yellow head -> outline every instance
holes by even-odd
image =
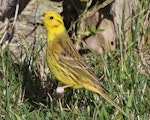
[[[43,19],[42,17],[41,19],[47,31],[54,29],[58,29],[58,27],[63,26],[64,28],[64,24],[62,18],[58,13],[54,12],[47,12],[43,15]]]

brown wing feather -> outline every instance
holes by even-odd
[[[72,43],[69,41],[70,42],[66,42],[62,44],[59,45],[61,45],[61,49],[62,49],[59,55],[59,58],[60,64],[65,64],[68,70],[69,69],[71,73],[72,70],[74,74],[75,73],[77,77],[78,75],[79,81],[80,79],[82,83],[82,78],[84,78],[84,81],[92,81],[93,83],[98,85],[102,87],[98,81],[97,77],[93,73],[90,69],[91,68],[88,68],[82,60],[81,57],[74,47]],[[104,91],[107,91],[104,89],[103,87]]]

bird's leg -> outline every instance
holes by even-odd
[[[56,89],[56,93],[59,94],[63,94],[64,93],[64,89],[70,87],[71,87],[71,85],[67,85],[65,86],[57,87]]]
[[[64,85],[66,86],[57,87],[54,95],[57,100],[63,97],[64,96],[65,88],[71,87],[71,85]]]

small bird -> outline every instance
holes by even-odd
[[[47,48],[46,52],[47,64],[51,72],[57,79],[63,83],[68,87],[77,88],[84,88],[88,90],[92,91],[99,94],[109,102],[121,112],[126,116],[127,116],[125,112],[108,96],[105,90],[100,84],[97,77],[92,72],[86,65],[81,58],[81,57],[73,45],[73,43],[72,43],[65,27],[64,24],[62,17],[57,13],[55,12],[47,12],[39,19],[41,19],[45,28],[47,32]]]

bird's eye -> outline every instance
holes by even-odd
[[[51,21],[54,17],[52,16],[50,16]]]

